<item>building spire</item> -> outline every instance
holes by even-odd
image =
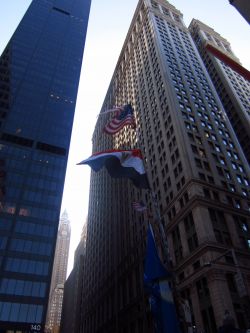
[[[68,214],[66,209],[65,209],[62,214],[60,218],[60,224],[66,224],[70,225],[70,222]]]

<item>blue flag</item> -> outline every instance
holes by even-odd
[[[156,246],[152,228],[150,224],[148,231],[147,238],[147,247],[145,260],[144,267],[144,273],[145,279],[149,280],[150,281],[157,280],[168,277],[171,275],[166,271],[166,269],[163,265],[158,255],[158,252]]]
[[[173,299],[172,291],[169,284],[169,278],[171,277],[171,273],[166,270],[161,261],[158,255],[153,233],[151,226],[150,225],[148,232],[147,244],[147,248],[144,269],[144,283],[146,290],[149,295],[149,300],[151,311],[153,316],[155,329],[156,333],[180,333],[179,325],[176,314],[176,311]]]

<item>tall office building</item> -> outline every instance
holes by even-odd
[[[162,218],[161,222],[167,234],[170,257],[173,264],[177,298],[182,297],[189,301],[196,330],[215,333],[221,324],[225,310],[230,312],[239,327],[247,327],[249,318],[250,262],[249,187],[249,167],[235,134],[188,29],[183,22],[181,12],[165,0],[140,0],[133,18],[102,107],[102,113],[116,105],[132,104],[135,112],[137,131],[128,127],[113,136],[104,135],[103,130],[111,114],[98,118],[93,136],[93,152],[109,149],[121,149],[141,147],[149,179],[153,190],[156,194]],[[152,203],[148,192],[136,188],[127,180],[111,179],[105,169],[91,175],[86,255],[82,295],[81,326],[80,332],[107,332],[132,333],[153,332],[151,317],[143,286],[143,264],[148,220],[133,210],[132,202],[142,199],[152,211]]]
[[[90,5],[91,0],[34,0],[30,6],[0,58],[0,191],[0,332],[27,332],[42,331],[45,320],[59,219],[60,209],[74,113]]]
[[[71,233],[70,222],[66,211],[65,210],[61,217],[59,227],[57,238],[54,260],[52,275],[48,307],[46,322],[46,326],[47,332],[55,333],[59,331],[61,319],[62,306],[64,291],[64,284],[66,280],[68,260]]]
[[[76,249],[74,259],[74,264],[73,268],[66,281],[64,287],[64,292],[62,312],[62,317],[61,322],[60,333],[79,333],[80,318],[81,306],[80,308],[81,300],[81,293],[83,281],[84,262],[86,251],[87,222],[85,223],[82,230],[81,239]]]
[[[232,52],[229,42],[222,37],[210,27],[199,21],[193,19],[189,27],[192,36],[217,91],[228,117],[242,147],[244,153],[249,163],[250,163],[250,87],[250,72],[242,67],[238,59]]]
[[[238,11],[245,19],[250,25],[250,5],[249,1],[243,0],[229,0],[230,4],[234,6]]]

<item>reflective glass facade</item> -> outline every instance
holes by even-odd
[[[28,332],[42,331],[45,319],[53,260],[65,174],[77,93],[91,0],[34,0],[0,58],[0,333],[9,331]]]

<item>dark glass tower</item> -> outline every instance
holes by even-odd
[[[240,0],[229,0],[230,4],[234,6],[238,11],[246,20],[249,24],[250,22],[250,3],[248,1]]]
[[[0,58],[0,332],[29,332],[42,331],[45,320],[53,260],[67,160],[71,134],[86,32],[91,0],[34,0]]]

